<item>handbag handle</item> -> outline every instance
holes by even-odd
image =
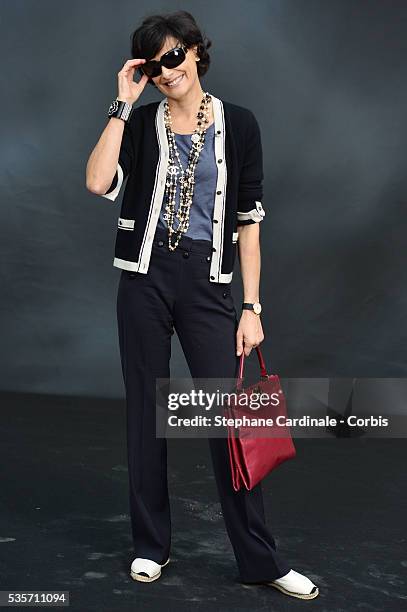
[[[244,350],[240,356],[239,370],[238,375],[236,381],[236,385],[237,389],[241,389],[243,382],[243,372],[245,355]],[[260,368],[261,372],[261,378],[268,378],[269,376],[267,372],[264,359],[261,350],[257,345],[256,350],[257,354]]]

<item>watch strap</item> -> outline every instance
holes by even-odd
[[[261,304],[258,302],[253,303],[249,303],[243,302],[242,305],[242,309],[245,310],[250,310],[254,312],[256,314],[260,314],[261,312]],[[255,307],[254,309],[255,304],[260,306],[260,308],[259,312],[256,312]]]

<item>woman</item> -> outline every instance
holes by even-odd
[[[260,257],[259,224],[265,213],[262,206],[262,150],[258,124],[251,111],[220,99],[202,89],[200,78],[208,71],[210,41],[203,36],[191,14],[181,10],[173,15],[147,17],[132,36],[132,56],[118,73],[118,96],[109,109],[109,121],[87,163],[87,189],[114,202],[124,181],[128,177],[119,219],[113,264],[122,270],[118,290],[117,307],[120,353],[126,392],[130,509],[135,558],[131,565],[131,576],[137,581],[150,582],[160,577],[162,568],[169,562],[171,527],[167,480],[166,438],[155,437],[155,378],[168,378],[172,335],[176,329],[193,378],[236,378],[241,351],[247,355],[263,341],[259,297]],[[318,588],[306,577],[293,570],[277,551],[274,539],[266,525],[260,484],[250,491],[233,491],[228,460],[227,439],[209,437],[210,451],[225,525],[234,551],[242,583],[266,583],[293,597],[310,600],[318,595]],[[230,291],[237,244],[244,288],[244,304],[239,321]],[[165,96],[161,101],[134,107],[148,81]],[[136,69],[143,74],[137,83],[133,79]]]

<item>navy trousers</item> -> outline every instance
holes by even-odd
[[[122,270],[117,294],[117,316],[121,361],[126,394],[128,468],[130,513],[135,556],[151,559],[162,565],[170,555],[171,530],[170,507],[167,478],[167,439],[156,437],[155,378],[170,378],[171,337],[176,329],[192,378],[236,378],[240,359],[236,355],[236,335],[238,320],[230,285],[209,282],[209,273],[212,245],[210,241],[192,239],[184,235],[175,251],[169,251],[167,231],[158,226],[154,238],[148,274]],[[275,541],[265,521],[261,482],[250,491],[243,489],[237,492],[233,490],[228,457],[227,438],[208,438],[215,479],[225,525],[234,553],[242,582],[271,581],[288,573],[291,568],[282,556],[277,553]]]

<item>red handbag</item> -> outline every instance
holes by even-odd
[[[243,369],[245,355],[243,351],[240,357],[240,363],[235,392],[225,406],[225,416],[235,419],[245,415],[249,418],[273,418],[273,425],[260,426],[242,425],[238,427],[227,424],[228,436],[228,445],[233,487],[236,492],[244,486],[249,491],[268,474],[281,463],[296,456],[296,451],[288,425],[276,425],[274,419],[279,416],[287,417],[285,396],[281,387],[278,375],[267,374],[264,360],[260,348],[256,347],[261,373],[261,380],[255,384],[243,389]],[[250,409],[248,400],[243,406],[239,399],[242,395],[251,396],[253,393],[266,393],[269,398],[274,394],[274,398],[280,398],[277,406],[270,402],[256,410]],[[259,432],[267,430],[267,437],[259,437]]]

